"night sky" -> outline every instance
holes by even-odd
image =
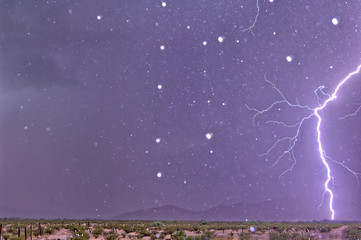
[[[297,163],[292,170],[280,176],[294,162],[286,156],[273,166],[279,156],[290,146],[283,141],[266,156],[262,156],[278,139],[295,135],[295,129],[266,121],[273,120],[293,125],[311,112],[280,103],[251,122],[255,113],[246,106],[262,110],[283,98],[265,79],[274,83],[288,101],[314,108],[318,106],[315,90],[321,85],[323,93],[332,93],[338,83],[361,64],[361,1],[334,1],[258,0],[258,10],[256,0],[169,1],[141,0],[52,0],[46,1],[24,0],[0,0],[0,206],[10,209],[21,209],[36,217],[96,217],[105,218],[129,211],[167,205],[172,205],[196,211],[242,202],[248,203],[295,198],[308,203],[308,211],[316,217],[330,218],[328,207],[329,195],[325,194],[324,205],[317,210],[322,198],[326,172],[317,151],[316,118],[312,117],[302,125],[294,151]],[[353,116],[340,120],[343,116],[355,112],[361,104],[361,74],[355,76],[340,90],[337,100],[328,105],[322,115],[322,140],[328,156],[357,172],[361,172],[361,111]],[[330,162],[333,184],[329,184],[335,195],[334,204],[336,219],[347,218],[346,210],[356,212],[361,220],[361,186],[354,175],[338,164]],[[328,98],[319,91],[320,103]],[[288,211],[286,205],[279,208]]]

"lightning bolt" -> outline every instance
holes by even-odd
[[[329,186],[333,178],[331,174],[331,168],[329,162],[332,162],[338,164],[355,176],[357,181],[359,182],[359,178],[361,174],[354,171],[342,163],[334,160],[331,157],[327,156],[323,148],[321,137],[321,129],[322,118],[320,114],[330,102],[334,101],[337,97],[337,93],[346,82],[353,76],[359,73],[361,68],[360,64],[356,70],[348,74],[346,78],[339,82],[332,94],[328,94],[323,91],[324,86],[320,86],[314,91],[317,97],[318,107],[314,108],[311,108],[307,106],[300,105],[296,98],[296,103],[292,103],[286,99],[282,92],[271,82],[264,76],[265,81],[272,86],[272,88],[276,90],[281,97],[281,100],[274,102],[266,108],[262,110],[255,109],[246,105],[249,110],[256,112],[252,120],[254,126],[255,124],[255,119],[259,116],[273,109],[276,105],[285,104],[290,107],[297,108],[309,111],[309,114],[296,123],[290,124],[280,121],[270,120],[265,123],[277,124],[287,128],[295,129],[294,135],[285,137],[279,139],[264,153],[259,156],[266,156],[278,146],[282,142],[287,142],[288,146],[285,151],[281,154],[271,166],[272,167],[278,164],[281,159],[286,156],[293,162],[292,166],[281,173],[279,177],[281,177],[288,172],[292,171],[294,166],[296,165],[296,159],[294,153],[294,148],[297,142],[300,131],[302,126],[305,121],[315,116],[318,119],[316,127],[318,149],[320,156],[320,158],[327,172],[327,178],[324,183],[324,188],[325,190],[322,196],[322,200],[321,204],[322,206],[325,194],[328,193],[330,197],[329,208],[331,215],[331,219],[334,220],[335,216],[335,211],[333,205],[334,195]],[[318,91],[328,98],[320,105],[320,99],[318,95]],[[350,116],[354,116],[361,109],[361,105],[354,113],[347,115],[340,119],[344,119]]]
[[[243,32],[250,31],[252,31],[252,28],[256,25],[260,10],[259,5],[259,0],[256,1],[257,12],[253,22],[251,26],[243,30]]]

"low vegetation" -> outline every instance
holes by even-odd
[[[344,233],[345,237],[349,238],[351,240],[361,240],[361,226],[359,225],[350,225],[345,229]]]
[[[168,221],[106,221],[94,220],[90,221],[86,220],[79,221],[71,220],[55,220],[49,221],[10,219],[2,219],[0,223],[2,226],[1,239],[8,240],[42,239],[47,240],[58,239],[87,240],[91,239],[108,240],[133,239],[146,239],[150,240],[161,239],[187,240],[226,239],[239,239],[243,240],[254,239],[287,240],[285,239],[298,240],[308,240],[324,238],[342,239],[348,239],[352,240],[361,239],[361,224],[325,222],[320,223],[314,222],[281,223],[279,222],[210,222],[206,221],[192,222]]]

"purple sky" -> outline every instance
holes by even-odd
[[[326,171],[320,160],[316,144],[316,118],[309,119],[302,126],[294,152],[297,162],[292,171],[278,177],[293,164],[287,156],[271,167],[289,145],[279,144],[268,156],[262,156],[278,139],[294,135],[295,130],[266,122],[273,119],[293,125],[308,113],[280,104],[257,118],[253,127],[252,120],[255,113],[245,106],[264,109],[282,98],[272,86],[264,81],[264,77],[273,82],[289,101],[314,108],[318,106],[314,90],[323,84],[325,93],[332,93],[338,82],[361,63],[361,1],[329,1],[259,0],[259,15],[256,2],[247,0],[231,1],[220,0],[208,1],[101,0],[37,1],[0,0],[0,209],[7,209],[15,215],[18,208],[35,217],[109,217],[128,211],[170,204],[193,210],[203,210],[223,204],[260,202],[272,199],[297,198],[310,204],[307,210],[316,217],[330,218],[327,193],[322,207],[318,210],[322,197]],[[340,91],[336,102],[329,105],[323,113],[322,138],[328,156],[361,173],[361,112],[343,120],[339,118],[356,111],[361,104],[361,74],[354,77]],[[337,219],[347,219],[346,209],[361,217],[361,188],[354,175],[338,164],[330,163],[335,182],[330,186],[335,195],[334,204]],[[282,211],[289,211],[286,206],[279,206]]]

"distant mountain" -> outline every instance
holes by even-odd
[[[160,207],[138,210],[139,211],[127,212],[119,215],[111,219],[118,220],[188,220],[197,219],[197,218],[199,214],[195,212],[174,206],[168,205]]]
[[[284,199],[272,200],[256,203],[247,204],[243,203],[239,203],[228,206],[218,206],[205,211],[196,212],[173,206],[168,205],[154,208],[144,209],[136,211],[124,213],[111,218],[115,220],[181,220],[198,221],[202,220],[217,221],[288,221],[310,221],[315,220],[319,221],[325,218],[317,209],[310,208],[310,204],[296,198],[288,198]],[[342,220],[360,220],[361,216],[359,213],[353,213]]]

